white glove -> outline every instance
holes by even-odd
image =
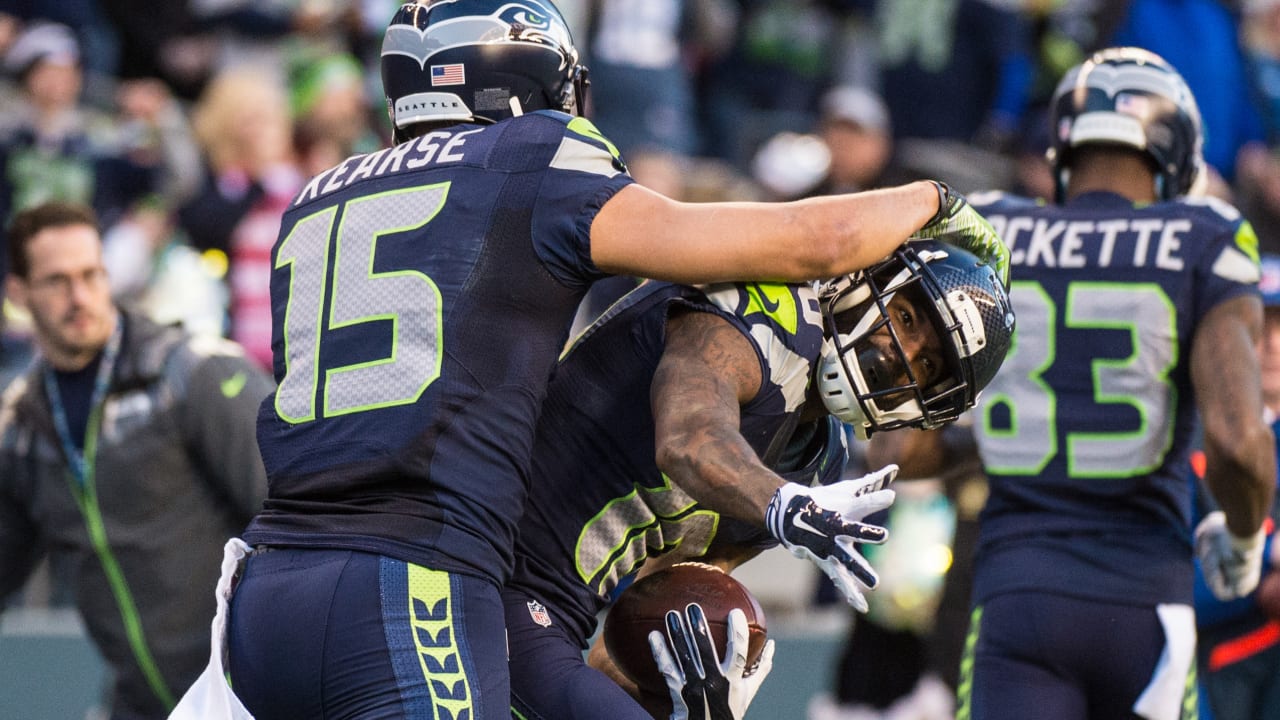
[[[860,478],[817,487],[809,487],[796,483],[786,483],[777,490],[766,510],[765,523],[771,534],[795,556],[811,560],[830,577],[846,602],[860,612],[867,612],[869,605],[863,593],[877,587],[878,576],[866,560],[854,547],[855,543],[881,544],[889,537],[886,528],[861,522],[866,516],[889,507],[895,499],[895,491],[886,489],[896,476],[899,466],[892,464]]]
[[[1196,528],[1194,536],[1195,551],[1200,561],[1203,574],[1208,586],[1219,600],[1226,601],[1246,596],[1256,588],[1260,580],[1265,538],[1265,531],[1261,529],[1252,537],[1240,538],[1232,535],[1226,526],[1225,514],[1220,511],[1214,511],[1205,516]]]
[[[748,624],[743,610],[733,609],[728,616],[728,636],[725,661],[720,662],[712,641],[705,616],[700,606],[694,603],[687,606],[684,614],[671,609],[666,615],[667,637],[655,630],[650,632],[648,639],[652,653],[669,689],[673,706],[671,720],[742,720],[751,701],[771,669],[774,650],[774,640],[767,640],[755,669],[746,675],[746,657],[749,641]]]

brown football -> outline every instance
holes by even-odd
[[[745,586],[715,566],[693,562],[676,564],[639,580],[622,592],[607,614],[602,632],[605,646],[614,662],[624,674],[646,692],[664,697],[668,695],[664,679],[657,668],[647,641],[649,631],[657,630],[665,635],[665,615],[668,610],[682,610],[690,603],[697,602],[705,613],[717,653],[723,659],[727,641],[727,619],[731,609],[740,608],[745,613],[749,628],[747,667],[752,670],[758,662],[766,640],[767,630],[764,612],[758,602]]]

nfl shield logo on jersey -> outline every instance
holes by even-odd
[[[534,622],[544,627],[548,627],[553,623],[545,606],[534,600],[527,601],[527,606],[531,617]]]

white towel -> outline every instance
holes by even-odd
[[[1195,653],[1196,635],[1194,612],[1191,606],[1180,604],[1157,605],[1157,612],[1166,637],[1166,643],[1150,683],[1134,704],[1133,711],[1142,717],[1151,720],[1179,720],[1187,689],[1188,677]]]
[[[225,636],[228,608],[232,592],[232,583],[251,547],[238,538],[231,538],[225,545],[220,577],[215,592],[217,607],[211,626],[211,649],[209,663],[199,677],[185,693],[168,717],[171,720],[254,720],[252,716],[232,691],[225,677],[224,658],[226,651],[226,641]]]

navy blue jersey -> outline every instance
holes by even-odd
[[[834,418],[797,427],[794,421],[805,395],[824,337],[816,297],[811,287],[798,285],[728,284],[694,288],[650,281],[628,295],[578,338],[560,363],[550,387],[533,454],[532,485],[517,547],[516,570],[508,589],[532,597],[550,608],[554,621],[565,623],[584,644],[612,591],[649,556],[676,552],[681,560],[703,554],[714,540],[764,548],[774,543],[764,528],[729,520],[700,505],[662,474],[655,463],[655,441],[649,385],[664,351],[667,317],[674,306],[713,313],[727,320],[750,340],[761,364],[762,383],[755,397],[741,408],[740,432],[761,457],[800,483],[830,482],[839,478],[845,461],[844,433]]]
[[[274,369],[279,388],[260,408],[258,440],[270,481],[269,499],[243,537],[252,543],[364,550],[420,565],[503,580],[509,573],[516,522],[523,506],[532,436],[546,386],[580,298],[600,273],[590,260],[589,228],[601,205],[631,181],[612,147],[587,120],[553,112],[537,112],[491,126],[459,125],[368,155],[355,156],[312,179],[287,210],[275,248],[271,281]]]
[[[978,601],[1005,591],[1032,587],[1076,596],[1138,603],[1191,602],[1190,492],[1184,475],[1197,418],[1189,373],[1191,341],[1204,315],[1221,302],[1257,290],[1256,236],[1233,208],[1215,200],[1182,200],[1138,206],[1113,193],[1089,193],[1057,207],[1002,195],[975,199],[974,206],[989,219],[1011,249],[1012,277],[1010,296],[1019,320],[1013,346],[998,376],[983,393],[974,425],[992,490],[981,520],[975,593]]]

